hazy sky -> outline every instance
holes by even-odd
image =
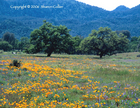
[[[120,5],[125,5],[127,7],[131,8],[136,6],[140,4],[140,0],[76,0],[82,2],[83,2],[87,4],[89,4],[93,6],[97,6],[110,11],[113,10]]]

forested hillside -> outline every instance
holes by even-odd
[[[51,23],[55,25],[65,25],[71,30],[70,34],[73,36],[80,35],[86,37],[88,36],[91,31],[91,30],[96,29],[96,30],[100,27],[107,27],[107,26],[113,30],[113,31],[120,30],[126,30],[130,31],[132,37],[133,36],[139,36],[140,34],[140,15],[139,11],[140,9],[140,5],[137,6],[131,9],[128,8],[123,6],[120,6],[113,11],[107,11],[97,7],[88,5],[74,0],[44,0],[0,0],[0,36],[1,38],[3,34],[8,31],[14,33],[15,35],[18,39],[23,36],[25,36],[29,37],[32,30],[39,27],[43,24],[44,19]],[[14,6],[24,6],[24,8],[15,9]],[[43,6],[48,6],[48,8],[43,8]]]
[[[124,11],[129,10],[129,8],[123,5],[118,6],[116,9],[112,10],[115,12],[116,11]]]

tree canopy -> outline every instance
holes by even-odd
[[[62,53],[60,52],[65,52],[69,46],[69,40],[71,40],[71,37],[69,33],[70,30],[65,26],[59,25],[61,26],[53,26],[51,23],[47,22],[44,20],[44,24],[38,29],[36,29],[31,32],[30,39],[31,44],[32,44],[30,48],[25,50],[27,51],[25,52],[31,53],[35,53],[43,51],[43,52],[47,53],[47,56],[50,56],[53,52],[57,52]]]
[[[10,43],[13,47],[15,44],[16,39],[14,34],[9,32],[7,32],[3,35],[2,40],[5,41],[9,42],[9,45]]]
[[[113,55],[115,53],[125,51],[127,47],[127,45],[129,41],[127,38],[127,36],[125,36],[122,34],[117,35],[117,33],[116,32],[111,30],[110,28],[106,27],[105,28],[101,27],[98,31],[96,30],[92,30],[91,34],[89,34],[89,36],[82,41],[80,45],[81,50],[89,52],[94,51],[95,54],[100,55],[100,58],[102,58],[102,56],[109,55]]]
[[[13,46],[12,48],[12,44],[11,46],[7,41],[1,41],[0,44],[0,49],[6,51],[8,51],[12,50]]]
[[[117,29],[116,33],[119,35],[121,33],[125,35],[125,37],[126,35],[128,39],[131,39],[131,35],[129,31],[128,30],[124,30],[118,31]]]

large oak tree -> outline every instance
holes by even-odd
[[[43,52],[47,53],[47,56],[49,56],[54,52],[66,52],[66,51],[69,46],[69,42],[70,44],[69,40],[71,40],[71,37],[69,33],[70,30],[65,26],[59,25],[61,26],[53,26],[51,23],[47,22],[44,19],[44,24],[38,29],[33,30],[31,33],[30,37],[30,41],[32,45],[31,46],[27,51],[26,49],[26,52],[35,53],[43,51]]]
[[[122,34],[116,35],[118,34],[110,29],[111,28],[105,27],[106,28],[100,27],[98,31],[96,30],[92,30],[91,34],[81,42],[80,47],[82,51],[94,51],[95,54],[100,55],[100,58],[102,58],[102,56],[108,55],[112,55],[118,52],[121,52],[126,50],[127,46],[127,45],[129,41],[127,38],[127,36],[125,36]]]

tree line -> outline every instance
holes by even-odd
[[[9,32],[7,32],[2,36],[4,37],[0,38],[0,50],[9,51],[19,50],[23,51],[25,48],[29,47],[30,42],[28,38],[26,37],[21,37],[20,41],[17,39],[16,39],[14,34]]]
[[[99,57],[101,58],[106,55],[112,55],[117,53],[128,52],[139,51],[140,49],[140,37],[135,37],[135,36],[131,38],[130,33],[130,32],[126,30],[118,31],[112,31],[110,28],[106,27],[101,27],[97,30],[92,30],[88,37],[84,38],[81,36],[77,36],[73,37],[69,34],[70,30],[65,26],[59,25],[61,26],[55,26],[45,20],[44,19],[44,24],[38,29],[33,30],[30,35],[30,40],[26,37],[21,37],[20,41],[16,39],[13,33],[6,32],[0,40],[0,49],[5,50],[3,51],[19,50],[23,51],[29,54],[41,53],[45,53],[48,55],[46,56],[51,56],[52,53],[58,53],[77,54],[93,54],[101,56]]]

